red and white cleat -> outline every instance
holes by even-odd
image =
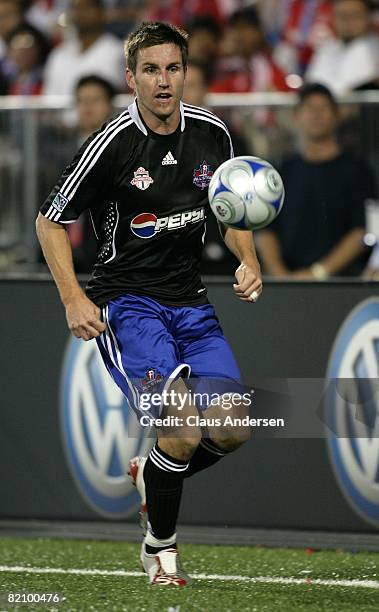
[[[145,485],[143,477],[143,471],[145,463],[147,458],[145,457],[136,456],[130,460],[128,474],[131,478],[132,482],[137,489],[141,497],[141,503],[139,513],[139,523],[143,532],[144,537],[147,532],[147,526],[148,518],[146,500],[146,496]]]
[[[146,553],[144,542],[141,549],[141,562],[145,571],[147,574],[151,585],[162,586],[187,586],[191,581],[190,577],[184,572],[181,566],[178,551],[174,548],[165,549],[156,554],[151,555]]]

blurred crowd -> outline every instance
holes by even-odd
[[[337,95],[356,89],[377,87],[379,70],[379,3],[364,0],[80,0],[0,0],[0,94],[72,94],[79,79],[93,74],[106,79],[120,92],[125,92],[123,41],[138,23],[144,20],[164,20],[183,27],[190,33],[190,58],[205,65],[207,77],[207,89],[212,92],[251,92],[288,91],[301,87],[303,80],[324,83]]]
[[[251,154],[271,159],[281,172],[286,190],[286,203],[277,221],[255,237],[264,272],[272,276],[319,280],[338,275],[365,275],[369,278],[379,278],[379,247],[377,231],[369,246],[375,245],[369,264],[370,249],[366,243],[365,207],[368,201],[375,202],[378,197],[375,174],[362,156],[357,154],[357,134],[374,133],[372,126],[365,130],[357,123],[365,114],[339,107],[338,96],[357,90],[379,88],[379,2],[361,0],[139,0],[0,0],[0,95],[73,95],[76,119],[65,112],[61,116],[44,114],[39,121],[39,143],[38,190],[40,199],[45,198],[63,169],[86,138],[115,113],[114,101],[116,93],[127,93],[123,44],[126,37],[141,21],[162,20],[181,26],[189,33],[189,60],[183,100],[190,104],[206,106],[208,93],[298,92],[295,112],[260,108],[243,112],[229,108],[226,119],[230,128],[236,155]],[[221,240],[215,219],[211,214],[207,221],[207,238],[204,251],[204,273],[233,274],[236,262]],[[89,272],[97,255],[89,215],[83,214],[79,221],[68,228],[77,272]],[[9,170],[10,151],[23,149],[17,117],[4,131],[2,174]],[[0,269],[12,265],[14,249],[4,248],[6,206],[0,213]],[[16,177],[9,189],[17,201],[22,198],[15,187],[20,183]],[[371,149],[371,162],[376,160],[376,145]],[[11,197],[7,197],[9,212],[14,209]],[[13,165],[22,166],[21,158]],[[374,205],[379,225],[378,207]]]

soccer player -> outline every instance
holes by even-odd
[[[181,103],[187,58],[187,35],[173,26],[157,22],[143,24],[126,41],[127,80],[137,97],[128,109],[93,135],[80,150],[42,207],[37,220],[37,233],[66,311],[68,326],[75,336],[84,340],[95,338],[107,369],[139,415],[141,394],[158,388],[188,397],[189,374],[198,380],[219,379],[232,386],[240,377],[238,368],[200,278],[199,265],[208,207],[207,188],[213,171],[233,153],[226,125],[210,111]],[[131,461],[130,474],[142,497],[143,522],[147,527],[141,551],[141,561],[151,584],[186,585],[189,579],[180,566],[176,545],[176,524],[184,478],[210,466],[241,444],[246,435],[239,437],[230,432],[212,430],[212,437],[202,439],[200,428],[184,425],[178,436],[157,427],[158,441],[147,458],[138,457]],[[75,276],[65,225],[74,222],[83,210],[89,208],[98,240],[98,255],[91,278],[84,294]],[[240,261],[233,288],[238,299],[247,302],[255,302],[262,291],[261,275],[251,233],[224,228],[224,241]],[[160,416],[179,415],[174,400],[163,408]],[[199,414],[189,400],[180,415]]]

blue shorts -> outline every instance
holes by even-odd
[[[198,386],[209,380],[214,387],[216,381],[224,381],[224,390],[233,386],[232,382],[239,384],[240,374],[237,364],[230,347],[224,336],[212,305],[208,304],[196,307],[177,307],[165,306],[148,297],[127,294],[112,300],[102,309],[102,319],[107,325],[107,330],[96,339],[104,362],[111,375],[137,413],[141,414],[140,401],[141,394],[160,392],[174,380],[180,377],[198,381]],[[158,416],[161,410],[158,410],[150,416]]]

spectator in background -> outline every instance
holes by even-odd
[[[76,84],[81,77],[91,74],[96,74],[105,78],[118,90],[125,90],[125,61],[123,51],[122,42],[111,34],[105,32],[105,12],[102,0],[70,0],[69,18],[76,36],[54,49],[49,58],[46,66],[44,80],[44,94],[72,94]]]
[[[107,30],[111,32],[120,38],[125,39],[130,31],[132,31],[138,22],[143,20],[142,18],[145,7],[145,0],[104,0],[106,11]]]
[[[208,92],[209,76],[208,68],[207,64],[196,58],[190,57],[188,60],[186,75],[184,83],[183,101],[187,104],[206,107],[206,97]]]
[[[115,90],[109,82],[95,75],[89,75],[80,79],[76,85],[74,94],[75,96],[76,124],[70,128],[58,124],[53,130],[50,125],[45,127],[45,131],[40,135],[43,141],[41,165],[44,173],[40,178],[39,183],[41,187],[41,200],[52,184],[58,180],[62,168],[67,165],[84,142],[108,120],[114,113],[113,103],[115,95]],[[67,230],[72,247],[75,268],[78,273],[87,273],[92,269],[96,256],[96,242],[89,213],[85,210],[76,223],[68,225]]]
[[[39,30],[28,24],[18,26],[9,36],[8,41],[8,50],[7,61],[9,69],[7,93],[13,95],[37,95],[41,93],[42,89],[42,83],[43,69],[48,56],[50,52],[50,44],[48,40]]]
[[[362,271],[365,251],[363,240],[365,224],[365,201],[376,196],[375,180],[372,172],[365,161],[341,150],[335,135],[338,122],[338,107],[332,94],[324,85],[310,83],[301,90],[295,117],[299,135],[303,143],[302,151],[284,163],[281,172],[286,192],[286,198],[283,210],[272,225],[259,233],[259,248],[266,273],[273,276],[320,280],[335,275],[355,275]]]
[[[326,43],[319,48],[312,61],[306,74],[307,81],[315,81],[326,84],[336,95],[344,94],[352,90],[360,88],[377,88],[379,83],[379,38],[372,28],[372,16],[369,0],[334,0],[334,22],[337,38]]]
[[[77,148],[81,145],[113,115],[114,111],[113,102],[116,92],[112,85],[105,80],[94,75],[90,75],[79,80],[76,87],[75,95],[78,120],[77,131]],[[77,222],[68,226],[68,233],[71,243],[75,268],[78,273],[90,273],[95,262],[97,245],[89,212],[85,211],[79,218]]]
[[[8,88],[8,81],[12,74],[12,66],[8,66],[7,53],[7,48],[9,36],[15,28],[24,23],[25,23],[24,11],[21,3],[17,0],[0,0],[0,95],[6,95]]]
[[[314,52],[318,47],[334,36],[332,21],[332,0],[270,0],[266,1],[261,1],[262,9],[262,14],[265,21],[265,25],[269,26],[271,4],[271,12],[276,9],[276,13],[281,18],[281,30],[277,29],[275,39],[272,33],[270,39],[275,46],[274,51],[274,58],[286,73],[293,72],[300,75],[304,74]],[[277,16],[276,23],[280,24]]]
[[[58,22],[59,17],[67,11],[69,0],[34,0],[26,12],[26,20],[42,32],[53,41],[55,42],[59,40],[58,31],[59,31]]]
[[[16,0],[0,0],[0,95],[6,95],[8,90],[8,85],[13,73],[13,66],[9,64],[7,56],[7,48],[9,37],[13,30],[25,22],[24,13],[21,4]]]
[[[168,22],[180,26],[185,26],[196,18],[200,17],[209,16],[213,17],[220,25],[224,25],[225,21],[225,15],[223,5],[226,2],[222,0],[151,0],[147,2],[146,20]]]
[[[288,91],[284,73],[273,60],[270,49],[265,38],[265,33],[258,12],[253,8],[239,10],[231,16],[224,43],[225,59],[221,60],[217,68],[217,73],[210,87],[212,92],[249,92]]]
[[[188,58],[187,70],[184,85],[183,101],[188,104],[205,108],[207,107],[206,97],[209,89],[209,65],[192,58]],[[234,131],[229,124],[229,130],[232,139],[235,156],[246,154],[248,150],[248,145],[242,136]],[[212,111],[217,113],[217,109]]]
[[[113,102],[116,94],[115,90],[111,83],[95,75],[89,75],[80,79],[77,84],[75,90],[76,108],[78,120],[77,130],[78,134],[78,140],[77,145],[81,146],[90,135],[98,129],[111,117],[114,112]]]
[[[218,23],[211,16],[207,16],[196,19],[189,23],[186,29],[189,35],[189,57],[197,62],[201,62],[207,66],[208,74],[212,74],[214,69],[215,64],[218,58],[220,39],[221,41],[222,31]]]
[[[235,270],[235,258],[227,248],[221,236],[215,215],[209,213],[207,220],[202,269],[204,274],[228,274],[233,275]],[[186,76],[184,84],[183,102],[192,105],[206,108],[206,97],[208,92],[209,76],[208,66],[203,63],[189,58],[188,63]],[[229,124],[229,131],[232,139],[235,156],[239,155],[246,154],[248,150],[245,141],[241,136],[231,129]]]
[[[0,59],[5,58],[9,34],[17,27],[25,22],[24,12],[23,11],[20,3],[16,0],[0,0]]]

